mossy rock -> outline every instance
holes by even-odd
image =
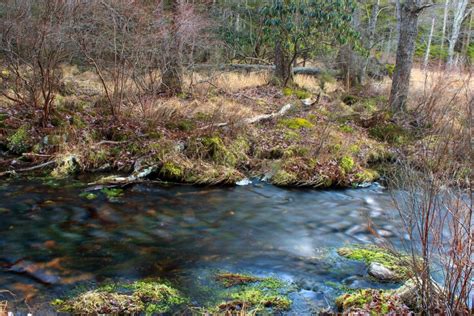
[[[56,166],[51,173],[52,178],[64,178],[69,176],[79,171],[80,167],[80,164],[78,158],[74,155],[65,155],[65,156],[58,158],[57,161]]]
[[[374,316],[391,314],[396,315],[407,315],[411,311],[403,304],[398,296],[394,295],[392,291],[387,291],[371,289],[363,289],[358,291],[341,295],[336,300],[336,305],[343,314],[372,315]]]
[[[392,272],[394,276],[392,281],[401,281],[409,279],[411,274],[409,267],[411,260],[410,256],[393,253],[386,249],[375,246],[356,246],[352,247],[344,247],[337,250],[338,254],[349,259],[358,261],[362,261],[369,265],[373,263],[378,263]]]
[[[144,280],[131,283],[117,283],[105,285],[97,289],[88,291],[71,298],[63,300],[58,298],[50,303],[60,312],[66,312],[74,314],[82,314],[86,315],[99,314],[138,314],[143,313],[151,315],[169,312],[178,306],[187,302],[187,299],[180,294],[180,292],[168,284],[154,280]]]

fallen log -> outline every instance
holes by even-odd
[[[253,124],[256,123],[266,120],[268,120],[285,115],[292,107],[292,105],[291,104],[287,104],[281,108],[278,112],[274,112],[269,114],[264,114],[260,115],[250,118],[246,118],[237,123],[237,125]],[[230,122],[224,122],[222,123],[218,123],[212,124],[202,127],[198,128],[201,130],[213,127],[224,127],[230,124],[228,123]]]
[[[211,70],[213,69],[223,71],[238,71],[240,70],[249,72],[252,71],[273,71],[276,67],[273,65],[251,64],[226,64],[222,65],[202,64],[198,64],[193,67],[193,70],[199,71],[200,70]],[[293,67],[293,74],[298,74],[316,76],[325,73],[335,74],[335,72],[331,70],[324,70],[320,68],[314,67]]]
[[[56,164],[56,160],[52,160],[38,165],[26,168],[19,169],[15,170],[10,170],[3,172],[0,173],[0,177],[7,175],[13,175],[17,173],[24,172],[32,171],[46,167],[51,165]]]

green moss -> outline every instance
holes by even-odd
[[[169,129],[177,129],[183,131],[190,131],[194,129],[195,127],[195,125],[193,121],[192,120],[185,119],[175,122],[170,122],[166,124],[166,127]]]
[[[344,311],[344,314],[356,314],[371,315],[371,316],[392,314],[395,315],[404,315],[409,313],[408,308],[403,305],[399,298],[392,293],[392,291],[387,291],[371,289],[364,289],[350,293],[347,293],[340,296],[336,299],[336,305],[340,311]]]
[[[372,182],[378,179],[380,176],[378,172],[374,170],[369,169],[365,169],[360,172],[359,172],[355,175],[355,179],[356,181],[361,183],[366,182]]]
[[[353,158],[349,156],[344,156],[340,159],[339,164],[339,165],[341,169],[344,173],[350,173],[354,168],[355,164]]]
[[[15,133],[9,137],[7,139],[7,148],[12,152],[18,154],[20,154],[28,150],[29,147],[28,142],[28,127],[25,125],[17,129]]]
[[[298,179],[296,175],[285,170],[282,169],[277,171],[273,177],[271,178],[271,182],[275,185],[282,186],[286,186],[291,185],[296,183]]]
[[[374,138],[380,141],[385,141],[392,144],[401,145],[405,144],[411,139],[409,131],[400,126],[393,123],[387,123],[375,126],[369,129],[369,135]]]
[[[187,300],[175,289],[169,285],[159,281],[151,280],[137,281],[130,284],[125,283],[109,284],[102,286],[95,290],[86,291],[66,300],[58,299],[53,300],[51,303],[59,312],[67,312],[75,314],[138,314],[143,312],[147,315],[159,314],[168,312],[177,306],[184,304]]]
[[[292,96],[293,94],[293,89],[292,89],[288,87],[284,87],[282,90],[283,95],[286,96]]]
[[[275,278],[262,278],[244,274],[224,273],[219,273],[216,277],[228,290],[223,294],[227,299],[216,307],[210,309],[222,313],[227,313],[242,310],[249,314],[262,313],[268,312],[268,308],[275,312],[287,310],[291,307],[291,300],[285,295],[290,291],[290,287],[284,282]]]
[[[114,199],[123,196],[124,192],[123,189],[117,188],[104,188],[100,191],[104,194],[105,194],[108,199]]]
[[[339,128],[342,132],[347,133],[352,133],[354,132],[354,128],[351,126],[344,124],[345,125],[341,125]]]
[[[216,275],[216,279],[222,283],[225,287],[230,287],[238,285],[253,283],[263,280],[262,279],[251,275],[236,273],[221,272]]]
[[[389,76],[392,77],[395,69],[395,64],[386,64],[385,67]]]
[[[168,312],[173,306],[181,305],[187,301],[178,291],[169,285],[159,282],[151,280],[139,281],[133,283],[129,286],[124,286],[133,290],[133,296],[137,297],[146,304],[145,309],[146,314],[151,315]]]
[[[338,254],[349,259],[366,262],[364,263],[369,264],[376,262],[380,264],[389,269],[395,273],[398,279],[403,280],[408,279],[410,272],[407,262],[409,262],[409,258],[405,255],[395,254],[390,252],[386,249],[374,246],[358,246],[354,247],[346,247],[338,249]]]
[[[52,178],[64,178],[74,174],[79,171],[79,162],[75,155],[66,155],[62,157],[59,157],[57,160],[56,166],[51,173]]]
[[[358,145],[354,144],[355,145],[351,145],[349,148],[349,151],[353,154],[358,154],[360,151],[360,147]]]
[[[295,91],[294,90],[294,95],[299,99],[307,99],[311,97],[311,93],[305,90],[300,89]]]
[[[202,139],[202,143],[206,149],[208,154],[213,161],[219,164],[230,166],[235,166],[237,162],[237,158],[235,154],[230,151],[225,145],[222,139],[218,136],[214,136],[212,137],[206,137]]]
[[[166,178],[175,179],[181,179],[184,173],[183,168],[179,166],[172,162],[165,162],[160,170],[160,174],[166,177]]]
[[[97,195],[91,192],[84,192],[79,195],[79,196],[88,200],[93,200],[97,198]]]
[[[303,118],[290,118],[286,119],[282,119],[279,121],[279,125],[282,126],[286,127],[293,130],[297,130],[305,128],[312,128],[314,125],[310,122],[307,120]]]

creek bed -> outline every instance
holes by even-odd
[[[62,296],[78,287],[110,281],[130,281],[151,277],[157,277],[169,280],[197,304],[204,304],[209,297],[206,285],[213,271],[229,271],[276,277],[292,283],[295,290],[289,295],[293,302],[291,313],[306,314],[333,306],[334,297],[341,293],[337,285],[352,288],[378,287],[389,288],[392,284],[378,284],[367,277],[364,264],[339,257],[336,253],[337,247],[351,244],[372,243],[376,241],[367,224],[396,245],[403,239],[398,234],[397,212],[394,208],[390,194],[377,184],[361,189],[332,190],[286,189],[255,181],[250,186],[216,187],[137,185],[125,189],[122,195],[112,198],[96,191],[97,198],[90,200],[80,195],[85,188],[68,182],[60,183],[35,180],[14,180],[0,185],[0,266],[0,289],[11,291],[0,293],[0,301],[8,300],[10,309],[20,314],[30,310],[39,314],[53,313],[49,303],[51,299]]]

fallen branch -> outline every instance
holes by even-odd
[[[0,173],[0,177],[7,175],[10,175],[18,173],[23,172],[33,171],[39,169],[52,165],[56,164],[56,160],[52,160],[38,165],[26,168],[19,169],[15,170],[10,170],[3,172]]]
[[[239,124],[252,124],[260,122],[265,120],[269,120],[274,118],[283,116],[291,109],[292,105],[291,104],[287,104],[281,108],[278,112],[274,112],[269,114],[264,114],[260,115],[250,118],[243,119]],[[220,123],[212,124],[199,128],[200,130],[205,129],[212,127],[223,127],[229,125],[229,122],[223,122],[225,123]]]
[[[221,65],[203,64],[199,64],[194,66],[194,70],[210,70],[214,69],[222,71],[237,71],[241,70],[246,71],[273,71],[276,67],[273,65],[249,64],[229,64]],[[324,70],[320,68],[314,67],[294,67],[292,69],[294,74],[312,75],[315,76],[322,74],[324,72],[328,72],[334,74],[334,72],[330,70]]]

